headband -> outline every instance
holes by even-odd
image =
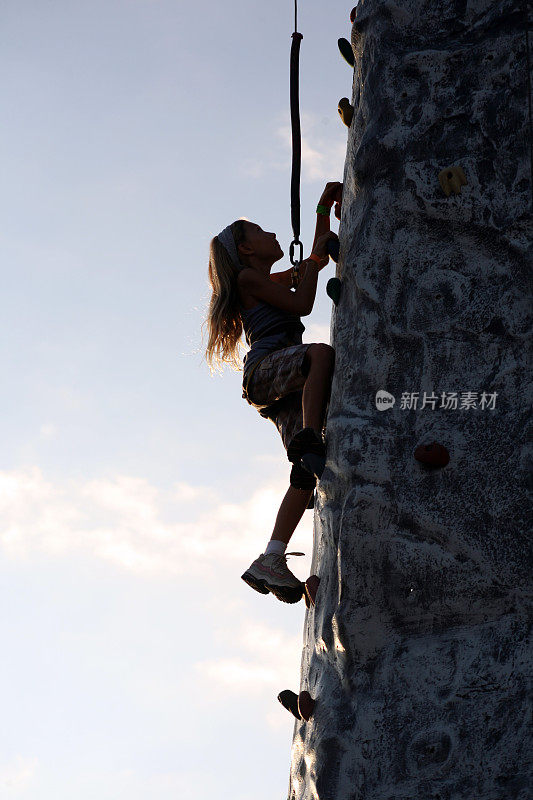
[[[246,267],[240,262],[232,231],[231,226],[227,226],[224,230],[219,233],[217,237],[227,251],[235,268],[239,271]]]

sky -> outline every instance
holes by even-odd
[[[294,719],[276,701],[282,688],[298,690],[305,604],[288,605],[253,591],[239,576],[266,547],[291,469],[277,430],[241,398],[241,371],[212,376],[204,358],[209,240],[228,224],[243,216],[276,233],[286,254],[273,271],[290,267],[290,167],[289,57],[295,10],[291,1],[194,3],[169,0],[0,0],[1,183],[0,252],[3,292],[0,361],[4,383],[0,467],[0,698],[3,720],[0,735],[0,800],[213,800],[270,800],[287,795]],[[299,2],[302,145],[302,238],[307,255],[313,240],[316,205],[327,181],[343,179],[347,132],[337,113],[338,100],[352,93],[352,71],[338,53],[337,38],[350,38],[350,4]],[[331,304],[324,287],[335,270],[332,262],[320,274],[314,311],[305,319],[304,342],[330,341]],[[314,513],[307,510],[288,547],[306,554],[287,563],[302,580],[310,573]]]

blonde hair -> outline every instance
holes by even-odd
[[[210,242],[208,275],[212,293],[205,322],[208,328],[208,342],[204,353],[211,372],[222,372],[223,365],[228,364],[233,370],[240,370],[242,366],[239,349],[239,345],[243,330],[238,304],[237,279],[238,273],[227,251],[216,235]],[[245,239],[245,220],[239,219],[230,225],[237,249]]]

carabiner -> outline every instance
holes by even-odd
[[[289,251],[291,264],[296,267],[302,262],[303,258],[303,243],[295,239],[290,245],[290,249]],[[300,250],[300,258],[296,260],[294,258],[294,251],[295,245],[299,246]]]

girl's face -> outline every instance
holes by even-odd
[[[245,242],[239,246],[239,250],[252,261],[256,260],[262,263],[267,263],[271,265],[283,257],[284,253],[276,237],[276,233],[265,232],[260,226],[253,222],[247,221],[245,226],[246,234]]]

